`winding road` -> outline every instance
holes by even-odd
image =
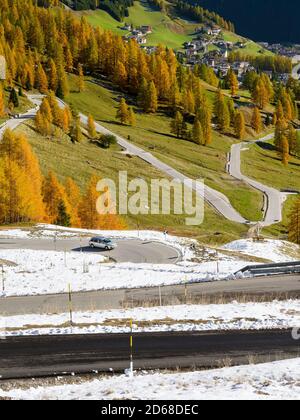
[[[131,289],[119,289],[73,293],[73,311],[82,311],[99,310],[122,309],[127,307],[156,306],[160,304],[160,293],[162,305],[175,304],[185,304],[186,302],[199,303],[231,302],[240,299],[252,301],[257,300],[271,301],[275,299],[300,299],[300,275],[279,275],[275,276],[248,278],[237,280],[229,280],[179,285],[155,287]],[[10,316],[26,314],[57,313],[63,313],[68,311],[68,294],[10,297],[0,298],[0,314]]]
[[[248,185],[256,189],[264,194],[265,199],[264,218],[260,225],[264,226],[268,226],[282,221],[282,207],[285,200],[285,195],[280,191],[265,185],[242,174],[241,169],[241,152],[246,149],[250,146],[258,142],[271,140],[275,135],[271,134],[260,139],[256,141],[239,143],[232,146],[229,160],[228,169],[229,174],[236,179],[244,182]]]
[[[180,180],[183,183],[190,187],[203,199],[219,213],[227,219],[240,224],[248,224],[252,222],[243,217],[232,205],[227,197],[223,194],[205,185],[203,190],[202,186],[193,183],[183,174],[158,159],[150,153],[134,145],[130,142],[110,131],[98,123],[96,123],[96,129],[98,133],[107,134],[111,134],[115,136],[119,145],[130,154],[137,156],[171,178]],[[283,195],[278,191],[262,184],[245,176],[241,172],[241,151],[246,145],[251,143],[244,142],[232,145],[228,166],[228,171],[233,178],[244,181],[248,185],[262,192],[266,199],[266,205],[264,219],[261,223],[266,226],[282,221],[282,204],[284,200]],[[28,95],[28,97],[36,106],[35,108],[22,115],[18,118],[7,121],[0,129],[0,139],[6,128],[14,129],[19,125],[23,123],[30,118],[34,118],[43,98],[43,95]],[[81,123],[86,125],[88,118],[85,114],[80,114]],[[58,98],[59,106],[66,107],[65,103]],[[273,137],[272,134],[259,140],[264,141]]]
[[[132,239],[128,240],[114,240],[118,246],[114,250],[105,252],[98,249],[93,249],[88,246],[88,238],[61,239],[54,241],[54,239],[10,239],[0,238],[0,249],[24,249],[49,251],[71,251],[95,253],[107,256],[112,260],[121,263],[131,262],[132,263],[170,264],[176,264],[181,258],[180,252],[172,247],[159,242],[136,240]]]

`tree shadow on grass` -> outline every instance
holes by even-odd
[[[113,120],[107,120],[101,119],[103,120],[98,120],[101,121],[103,123],[104,123],[117,126],[122,126],[127,127],[125,126],[120,122]]]
[[[258,142],[256,143],[261,149],[265,150],[270,151],[276,151],[276,147],[273,144],[265,142]]]

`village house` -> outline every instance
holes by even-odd
[[[139,29],[144,35],[151,34],[153,31],[152,27],[148,25],[142,25],[144,26],[140,26]]]

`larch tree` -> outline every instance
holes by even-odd
[[[231,68],[228,73],[228,80],[230,88],[231,94],[232,96],[236,96],[239,90],[239,84],[238,79],[235,73]]]
[[[58,180],[54,173],[51,171],[48,175],[44,180],[43,185],[43,198],[46,208],[46,212],[50,223],[54,223],[59,217],[59,210],[60,204],[62,200],[67,208],[67,199],[65,191],[63,186]]]
[[[290,155],[289,154],[289,144],[288,139],[285,134],[282,139],[282,161],[283,165],[287,166],[289,162]]]
[[[275,138],[274,143],[277,150],[280,156],[282,154],[283,148],[284,139],[286,139],[286,132],[288,128],[288,125],[285,119],[286,118],[279,118],[276,124],[275,133]]]
[[[171,127],[170,125],[171,131],[171,133],[175,135],[177,138],[181,138],[183,135],[183,128],[184,118],[181,112],[177,111],[174,118],[171,122]]]
[[[66,180],[65,185],[65,190],[68,202],[70,206],[71,212],[70,210],[71,216],[71,222],[73,227],[81,227],[81,224],[78,211],[79,211],[79,205],[81,201],[81,192],[78,186],[72,178],[68,177]]]
[[[56,92],[57,97],[58,97],[61,99],[65,99],[68,95],[70,91],[68,81],[64,67],[61,65],[60,65],[57,70],[58,72],[58,84]]]
[[[149,84],[148,89],[146,96],[146,112],[151,113],[156,113],[158,108],[158,96],[156,87],[153,81],[152,80]]]
[[[98,213],[97,208],[97,201],[99,197],[97,190],[97,184],[99,180],[94,174],[91,178],[87,186],[85,193],[83,194],[82,199],[79,205],[79,215],[81,223],[82,228],[87,229],[96,229],[100,228],[103,216]]]
[[[298,141],[298,135],[297,131],[291,123],[290,122],[287,132],[287,136],[289,144],[289,151],[291,155],[295,155],[297,153]]]
[[[117,119],[122,123],[120,124],[125,125],[128,123],[129,117],[129,108],[124,98],[122,98],[119,105],[117,112]]]
[[[205,144],[203,130],[200,122],[198,118],[195,118],[193,129],[192,133],[193,141],[198,144],[201,145]]]
[[[246,131],[246,127],[244,114],[242,111],[238,111],[236,114],[235,123],[235,133],[237,138],[241,140],[243,140],[245,137]]]
[[[2,86],[0,84],[0,118],[4,118],[6,116],[5,105],[4,94]]]
[[[58,83],[58,75],[56,65],[53,59],[51,57],[48,63],[49,73],[48,75],[49,87],[51,91],[55,92],[57,91]]]
[[[183,92],[183,101],[182,99],[183,105],[183,109],[185,114],[189,114],[191,115],[195,113],[195,100],[193,92],[191,89],[186,90],[188,91]]]
[[[85,83],[83,70],[83,66],[80,64],[79,64],[77,69],[78,75],[78,92],[80,93],[84,91],[85,89]]]
[[[140,85],[138,94],[137,99],[138,106],[145,112],[147,112],[147,108],[148,106],[147,102],[148,88],[148,83],[146,79],[144,78],[143,77]]]
[[[95,122],[93,116],[90,114],[89,113],[87,126],[88,132],[88,134],[91,139],[92,139],[96,138],[97,134]]]
[[[42,198],[42,177],[37,159],[33,153],[31,148],[27,140],[24,136],[16,135],[8,129],[4,134],[0,147],[0,154],[1,158],[0,167],[0,223],[13,223],[29,221],[37,221],[41,222],[45,220],[45,210]]]
[[[216,96],[215,100],[214,111],[215,113],[218,126],[221,131],[224,132],[228,131],[228,130],[230,126],[230,115],[227,103],[221,90],[219,89]]]
[[[128,112],[128,124],[131,126],[135,126],[136,124],[136,117],[133,107],[129,107]]]
[[[73,120],[72,125],[70,133],[71,138],[74,143],[79,143],[83,140],[83,136],[81,126],[81,121],[79,116],[77,116],[73,118]]]
[[[268,92],[264,83],[260,77],[257,82],[253,92],[252,95],[253,102],[262,110],[265,108],[269,101],[269,99]]]
[[[46,94],[48,91],[48,81],[47,76],[41,64],[39,64],[37,68],[36,81],[36,87],[41,93]]]
[[[212,114],[208,106],[204,107],[202,107],[198,112],[198,117],[203,131],[204,139],[204,143],[207,147],[212,141]]]
[[[263,126],[260,112],[258,108],[256,106],[253,111],[251,122],[251,126],[256,133],[260,133],[262,130],[262,126]]]

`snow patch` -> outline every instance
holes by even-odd
[[[64,385],[47,387],[32,387],[28,389],[14,389],[7,392],[0,389],[0,396],[24,400],[105,400],[126,399],[135,400],[139,399],[148,400],[226,400],[241,400],[245,399],[252,400],[299,400],[300,362],[300,358],[272,363],[235,367],[202,372],[167,374],[160,373],[148,374],[144,373],[138,374],[131,378],[124,375],[90,381],[79,384]]]
[[[0,317],[2,328],[0,332],[0,337],[27,335],[93,334],[110,333],[126,333],[130,332],[129,323],[130,319],[134,320],[134,332],[181,331],[202,331],[280,329],[286,329],[300,326],[300,300],[290,300],[280,302],[276,301],[268,303],[249,303],[243,304],[235,302],[230,304],[208,305],[184,305],[148,308],[139,308],[123,310],[111,310],[91,312],[74,312],[73,317],[73,327],[68,327],[70,314],[66,313],[51,315],[31,315]]]
[[[285,262],[295,261],[300,260],[300,247],[297,245],[286,241],[274,240],[267,239],[257,242],[250,239],[246,239],[242,240],[237,240],[226,245],[221,249],[238,252],[251,256],[268,259],[269,260],[276,263]]]

